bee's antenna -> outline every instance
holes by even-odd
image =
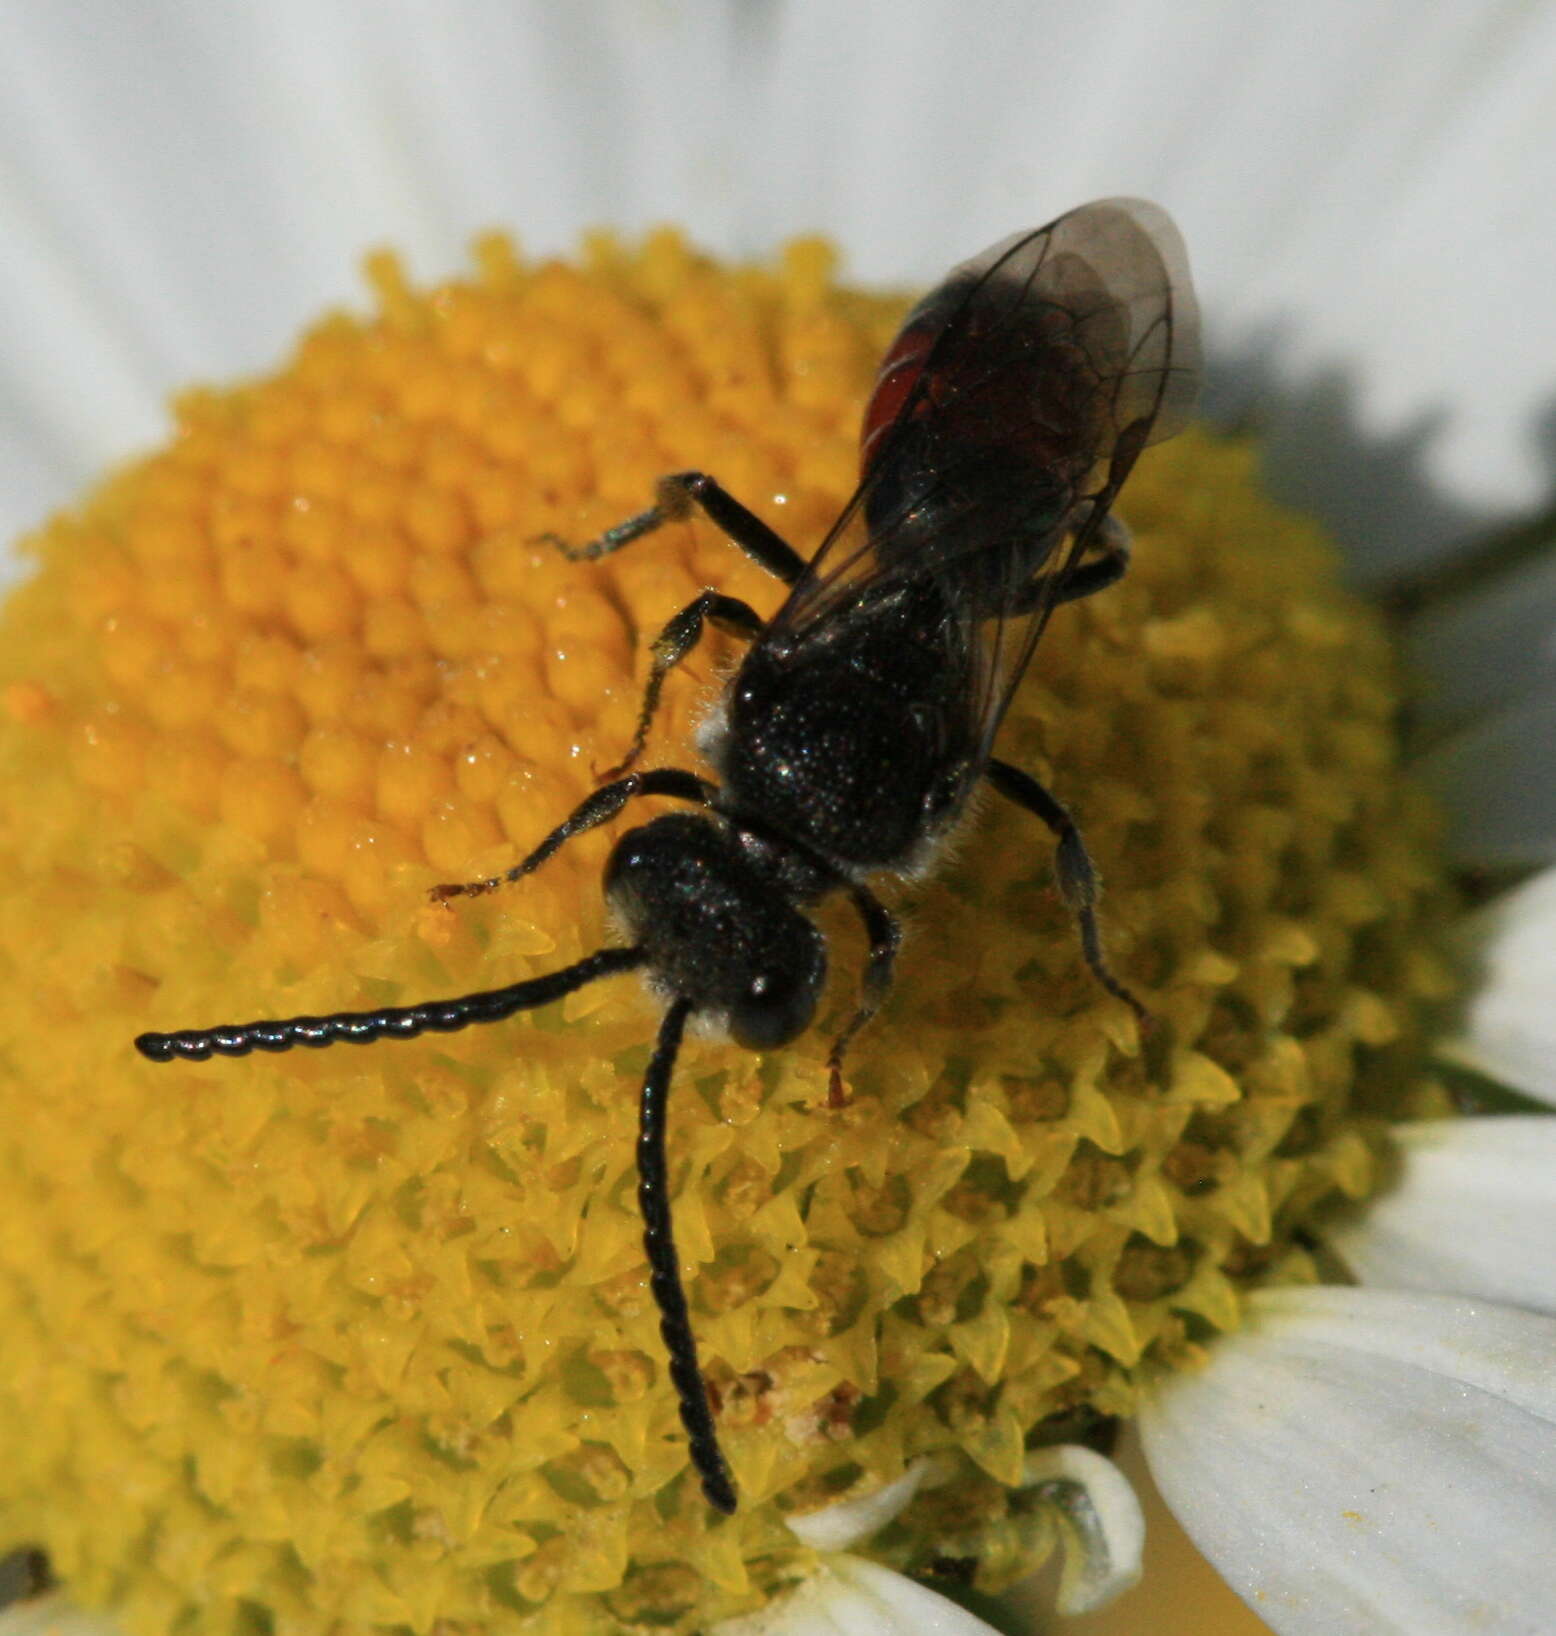
[[[476,1023],[493,1022],[557,1000],[600,978],[641,967],[647,958],[640,948],[602,949],[573,965],[528,981],[441,1001],[362,1012],[342,1012],[324,1016],[303,1016],[163,1034],[146,1032],[135,1039],[135,1048],[151,1061],[205,1060],[216,1054],[238,1058],[254,1051],[282,1052],[297,1046],[320,1048],[340,1042],[365,1043],[381,1038],[409,1039],[426,1032],[454,1032]]]
[[[668,1088],[692,1002],[684,997],[676,999],[667,1010],[642,1089],[637,1155],[639,1208],[644,1222],[644,1246],[650,1269],[651,1288],[661,1316],[661,1331],[693,1463],[700,1476],[704,1496],[714,1509],[730,1515],[737,1507],[737,1495],[718,1440],[681,1277],[672,1227],[665,1147]]]

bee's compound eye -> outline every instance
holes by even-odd
[[[819,982],[808,972],[770,970],[755,974],[730,1013],[730,1032],[738,1044],[747,1049],[761,1051],[775,1049],[789,1042],[808,1026],[816,1007]]]
[[[748,966],[746,976],[729,1011],[729,1030],[735,1041],[747,1049],[763,1051],[779,1048],[804,1031],[812,1020],[826,976],[825,944],[814,925],[791,911],[782,936],[772,927],[763,942],[761,957]]]

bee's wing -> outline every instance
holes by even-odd
[[[1111,503],[1141,448],[1182,428],[1197,396],[1200,365],[1198,316],[1182,239],[1164,210],[1143,201],[1112,198],[1083,206],[1034,231],[1015,235],[958,267],[913,309],[884,360],[863,424],[861,484],[776,616],[763,640],[798,641],[825,620],[918,575],[952,569],[983,553],[990,577],[983,610],[1016,605],[1019,584],[994,591],[997,576],[1038,572],[1065,573],[1097,536]],[[991,736],[1046,618],[1052,600],[1017,619],[1001,619],[982,647],[988,662],[973,680],[985,737]]]
[[[1179,433],[1189,422],[1199,395],[1202,366],[1200,320],[1184,242],[1167,212],[1147,201],[1117,197],[1083,207],[1054,223],[1056,229],[1073,223],[1076,241],[1059,246],[1060,257],[1073,253],[1089,270],[1055,268],[1055,284],[1074,288],[1075,332],[1094,378],[1097,438],[1091,468],[1080,488],[1086,510],[1076,514],[1070,540],[1049,567],[1049,593],[1018,618],[997,621],[979,718],[985,754],[1027,667],[1066,577],[1101,537],[1111,507],[1142,449]],[[1076,439],[1076,454],[1083,454],[1083,439]]]

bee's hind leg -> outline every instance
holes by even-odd
[[[1110,512],[1103,517],[1090,544],[1097,549],[1097,554],[1082,562],[1041,573],[1021,587],[1013,606],[1005,611],[1014,615],[1039,612],[1051,606],[1083,599],[1115,585],[1126,574],[1131,558],[1132,536],[1126,524]],[[1077,534],[1087,526],[1088,513],[1074,528]]]
[[[1055,870],[1060,892],[1076,921],[1086,962],[1101,987],[1130,1007],[1143,1028],[1151,1026],[1151,1014],[1137,996],[1112,972],[1105,955],[1095,907],[1101,892],[1096,872],[1078,828],[1067,808],[1030,774],[1010,764],[991,759],[985,776],[998,792],[1045,823],[1057,840]]]

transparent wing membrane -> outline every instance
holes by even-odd
[[[1183,241],[1166,213],[1143,200],[1111,199],[1084,206],[1038,230],[1015,235],[955,269],[911,311],[883,363],[863,424],[861,484],[763,638],[789,647],[824,639],[829,622],[870,613],[908,586],[936,582],[943,590],[947,617],[966,628],[954,651],[964,653],[971,731],[986,749],[1068,574],[1104,539],[1107,511],[1142,448],[1181,429],[1197,398],[1201,362],[1199,323]]]

